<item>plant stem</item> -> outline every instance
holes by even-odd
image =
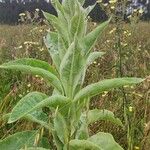
[[[117,19],[118,21],[117,20],[116,31],[116,40],[117,38],[116,46],[118,54],[119,62],[118,60],[117,75],[119,77],[123,77],[123,73],[122,60],[123,59],[122,52],[123,49],[121,43],[122,33],[123,35],[122,30],[122,21],[124,18],[124,12],[123,15]],[[131,133],[132,129],[130,120],[128,113],[128,107],[129,103],[126,95],[125,89],[123,87],[121,88],[120,89],[123,96],[123,106],[124,116],[125,124],[127,131],[127,136],[128,150],[132,150],[133,148],[133,143],[132,138],[133,138]]]

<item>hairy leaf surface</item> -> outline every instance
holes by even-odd
[[[89,55],[90,51],[95,44],[99,36],[104,30],[108,25],[110,20],[106,21],[105,22],[101,24],[92,31],[85,36],[81,42],[82,44],[83,42],[82,46],[83,44],[83,48],[84,50],[86,55]]]
[[[23,132],[19,132],[9,136],[5,139],[1,141],[0,142],[0,149],[3,150],[19,150],[24,147],[27,146],[31,147],[32,145],[33,147],[35,139],[37,132],[38,131],[25,131]]]
[[[64,97],[65,96],[55,95],[45,99],[44,100],[41,94],[40,98],[38,94],[31,93],[31,94],[29,94],[23,98],[22,99],[22,100],[18,102],[16,106],[13,108],[9,121],[9,123],[11,123],[21,118],[22,117],[24,117],[31,112],[33,112],[44,107],[51,107],[55,108],[59,107],[63,107],[69,103],[70,103],[70,99],[69,101],[68,98]],[[31,97],[29,96],[31,95]]]
[[[84,88],[77,93],[74,99],[74,101],[79,101],[77,100],[81,101],[85,98],[89,97],[89,98],[99,94],[105,91],[108,91],[114,88],[123,87],[121,86],[129,85],[133,85],[139,83],[143,81],[143,79],[139,78],[131,78],[125,77],[127,78],[119,78],[109,79],[103,80],[99,82],[89,85]]]
[[[73,92],[75,89],[78,83],[81,76],[82,71],[84,63],[84,59],[79,48],[77,47],[76,46],[74,42],[73,42],[67,51],[67,52],[64,57],[61,63],[60,68],[60,77],[62,82],[65,89],[66,95],[71,97],[73,96]]]
[[[46,98],[48,97],[44,94],[39,92],[31,92],[21,99],[13,109],[12,111],[8,122],[11,123],[16,121],[22,117],[23,117],[28,114],[28,111],[34,107],[37,103],[39,103]]]
[[[53,85],[54,88],[55,86],[58,91],[62,91],[61,83],[57,77],[56,74],[57,74],[48,63],[38,60],[32,59],[20,59],[18,60],[10,61],[10,62],[2,64],[1,66],[0,64],[0,68],[8,69],[13,70],[21,71],[25,73],[30,73],[34,75],[38,75],[42,77],[47,81],[48,81],[49,84]]]
[[[63,144],[67,144],[67,143],[69,139],[68,138],[69,134],[67,125],[66,121],[62,115],[58,112],[56,112],[54,119],[54,128],[56,132],[58,137]]]
[[[96,133],[98,134],[91,136],[92,137],[88,138],[88,141],[92,142],[96,144],[102,148],[104,150],[123,150],[123,148],[116,142],[115,141],[112,135],[108,133],[98,132],[100,133]]]
[[[109,121],[117,125],[122,126],[123,126],[123,125],[119,118],[116,118],[113,113],[114,112],[109,111],[104,109],[105,110],[94,109],[93,110],[89,110],[88,113],[84,112],[81,116],[81,122],[84,118],[84,116],[88,115],[87,116],[87,123],[90,124],[95,122],[98,121],[102,120]],[[83,119],[82,118],[83,116]]]
[[[90,141],[86,140],[82,140],[74,139],[75,140],[71,140],[69,144],[70,144],[70,150],[105,150],[100,148],[102,147],[100,147],[96,144]]]

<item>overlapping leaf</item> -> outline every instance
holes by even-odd
[[[64,40],[67,47],[68,47],[70,39],[69,38],[69,34],[67,28],[68,25],[64,22],[61,21],[60,18],[57,17],[46,12],[43,12],[43,13],[45,17],[56,30],[61,36],[63,40],[63,42]]]
[[[54,119],[54,128],[56,132],[58,137],[63,144],[67,144],[69,139],[68,140],[69,134],[68,129],[66,121],[62,115],[58,112],[56,112]]]
[[[85,19],[85,14],[83,12],[83,8],[79,5],[81,4],[77,3],[75,9],[76,10],[74,16],[73,16],[71,21],[70,32],[73,39],[75,38],[73,37],[77,36],[79,39],[84,37],[86,32],[86,27],[87,21]]]
[[[117,125],[122,126],[123,126],[123,125],[119,118],[116,118],[113,113],[114,112],[108,111],[110,110],[106,110],[92,109],[94,110],[90,110],[86,113],[85,111],[81,116],[81,121],[83,120],[82,117],[84,118],[84,116],[87,116],[87,124],[90,124],[95,122],[98,121],[102,120],[109,121]]]
[[[34,107],[34,106],[42,101],[46,98],[48,97],[44,94],[39,92],[33,92],[26,95],[26,96],[21,99],[13,109],[12,111],[8,122],[10,123],[14,122],[19,119],[23,117],[28,114],[28,111]]]
[[[70,150],[105,150],[100,148],[102,147],[100,147],[96,144],[87,140],[83,140],[73,139],[75,140],[71,140],[69,144],[70,144]]]
[[[59,57],[58,42],[58,34],[55,32],[48,32],[48,33],[44,41],[45,41],[45,45],[47,46],[49,52],[55,66],[56,66],[57,70],[59,70],[60,63],[61,61]]]
[[[25,131],[23,132],[19,132],[9,136],[5,139],[1,141],[0,142],[0,149],[3,150],[19,150],[24,147],[27,146],[31,147],[32,145],[33,147],[35,139],[37,132],[38,131]]]
[[[108,21],[106,21],[103,23],[102,23],[92,31],[85,36],[82,40],[81,42],[85,53],[87,55],[89,55],[91,49],[92,49],[96,42],[99,36],[104,30],[108,25],[110,21],[109,19]]]
[[[20,100],[17,104],[13,109],[11,115],[9,119],[9,123],[11,123],[21,118],[26,116],[28,114],[44,107],[55,107],[53,108],[61,107],[67,105],[70,101],[66,97],[58,95],[50,96],[52,97],[46,98],[44,100],[45,95],[43,95],[40,93],[32,92],[34,93],[30,93]]]
[[[23,59],[21,59],[8,62],[9,63],[5,63],[1,65],[0,64],[0,68],[8,69],[13,70],[21,71],[25,73],[31,73],[35,75],[38,75],[44,78],[45,80],[59,91],[62,92],[62,90],[61,83],[57,77],[57,72],[47,63],[39,60],[27,58]]]
[[[66,95],[71,97],[73,96],[73,92],[77,85],[81,76],[82,70],[83,70],[84,62],[84,58],[81,54],[81,51],[76,45],[74,41],[70,46],[61,63],[60,68],[60,77],[62,82],[65,89]]]
[[[94,135],[89,138],[88,137],[88,141],[89,141],[99,146],[99,148],[100,146],[102,150],[123,150],[123,148],[116,142],[115,141],[112,135],[108,133],[98,132],[100,133],[98,133]]]
[[[119,78],[109,79],[103,80],[99,82],[89,85],[84,88],[77,93],[74,99],[74,101],[79,101],[77,100],[81,101],[85,98],[89,98],[99,94],[105,91],[108,91],[114,88],[122,87],[123,86],[127,85],[131,85],[139,83],[143,81],[143,79],[139,78],[131,78],[125,77],[127,78]]]

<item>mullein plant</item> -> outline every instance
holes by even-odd
[[[88,128],[89,124],[93,123],[100,120],[107,120],[117,125],[123,126],[120,120],[114,116],[113,112],[106,110],[102,110],[96,109],[90,110],[89,105],[91,98],[99,94],[109,90],[127,85],[131,85],[139,83],[144,79],[131,77],[108,79],[97,82],[83,87],[86,71],[86,70],[90,64],[103,55],[103,52],[91,52],[99,36],[108,25],[110,20],[107,21],[101,24],[88,34],[87,29],[87,16],[94,7],[95,5],[83,8],[84,0],[62,0],[62,4],[57,0],[53,0],[52,3],[57,12],[58,16],[57,17],[49,13],[43,12],[45,17],[53,28],[53,31],[48,31],[47,35],[44,40],[54,64],[52,66],[46,62],[40,60],[29,58],[18,59],[1,65],[0,68],[5,69],[17,70],[23,72],[41,76],[45,80],[48,85],[53,86],[54,90],[51,96],[45,94],[37,91],[29,93],[20,100],[15,106],[10,113],[4,115],[1,119],[7,119],[9,124],[17,121],[20,119],[26,119],[35,122],[39,124],[52,134],[54,146],[53,148],[48,144],[44,145],[40,141],[35,147],[35,140],[37,136],[37,130],[18,132],[0,141],[0,148],[4,150],[18,150],[23,148],[28,149],[32,149],[36,148],[38,150],[46,149],[55,149],[54,147],[58,150],[124,150],[118,143],[116,143],[112,135],[108,133],[100,132],[91,136]],[[42,109],[46,107],[49,113],[45,113]],[[41,138],[41,141],[45,140],[47,138]]]

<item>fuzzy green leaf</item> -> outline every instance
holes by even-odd
[[[31,112],[35,112],[33,111],[40,109],[44,107],[52,107],[56,108],[60,106],[61,107],[68,104],[70,102],[66,97],[58,95],[52,96],[48,98],[44,99],[41,94],[40,98],[38,93],[37,95],[34,91],[33,93],[31,93],[27,95],[23,98],[22,99],[22,100],[17,103],[17,105],[13,108],[9,121],[9,123],[13,122],[25,116]]]
[[[31,113],[26,114],[23,118],[24,118],[30,121],[35,122],[39,124],[49,130],[53,129],[52,128],[52,124],[51,126],[48,122],[47,124],[48,118],[46,114],[41,111],[43,110],[38,110],[40,111],[36,111]],[[0,117],[0,121],[6,121],[10,118],[11,114],[12,113],[7,113],[9,114],[6,114]]]
[[[95,44],[99,36],[104,30],[108,25],[110,21],[110,20],[106,21],[105,22],[101,24],[92,31],[85,36],[81,42],[82,44],[83,42],[83,48],[85,52],[85,54],[89,55],[88,54],[90,53],[90,51]]]
[[[102,149],[97,145],[94,143],[87,140],[83,140],[73,139],[75,140],[71,140],[69,144],[70,146],[70,150],[104,150]]]
[[[102,120],[107,121],[109,121],[117,125],[122,126],[123,126],[123,125],[119,118],[116,118],[113,113],[114,112],[108,111],[110,110],[106,110],[92,109],[94,110],[89,110],[88,113],[84,112],[81,117],[81,121],[83,120],[82,118],[87,115],[87,118],[88,124],[94,123],[94,122]]]
[[[65,42],[60,34],[58,34],[58,48],[60,60],[62,61],[63,58],[68,48],[65,43],[66,41]]]
[[[88,141],[92,142],[93,143],[94,143],[102,148],[102,150],[123,150],[123,148],[116,142],[115,141],[112,135],[108,133],[98,132],[100,133],[96,133],[98,134],[91,136],[92,137],[88,138]]]
[[[75,0],[62,0],[62,2],[65,12],[66,15],[70,15],[68,16],[71,17],[74,15],[75,11]]]
[[[45,44],[47,47],[51,57],[55,66],[56,66],[57,70],[59,70],[60,62],[59,54],[58,45],[58,34],[55,32],[48,32],[48,33],[45,39],[44,38]]]
[[[23,59],[19,59],[12,61],[2,64],[2,66],[17,65],[24,65],[38,68],[46,70],[52,73],[57,76],[58,74],[56,71],[51,65],[44,61],[38,59],[30,58],[21,58]]]
[[[62,115],[58,112],[56,112],[56,114],[54,118],[54,129],[56,132],[58,137],[63,144],[67,144],[68,140],[69,133],[68,130],[66,121]]]
[[[85,9],[85,13],[87,17],[92,10],[93,10],[96,5],[96,2],[94,5],[89,6]]]
[[[143,81],[143,79],[139,78],[131,78],[133,77],[129,78],[127,77],[125,78],[120,78],[108,79],[92,84],[87,86],[81,90],[77,93],[74,99],[74,101],[79,101],[77,100],[81,101],[85,98],[90,98],[101,93],[105,91],[108,91],[114,88],[122,87],[123,86],[128,85],[132,85],[137,84]]]
[[[70,41],[69,37],[68,28],[67,30],[68,25],[66,21],[65,19],[64,21],[64,16],[61,14],[62,17],[60,18],[59,16],[59,18],[55,16],[45,12],[43,12],[43,13],[45,17],[50,23],[50,25],[51,23],[53,27],[57,30],[58,34],[60,34],[63,40],[63,42],[64,40],[66,45],[68,48],[69,41]],[[63,17],[63,22],[62,20]]]
[[[75,10],[75,15],[73,16],[71,21],[70,32],[73,39],[74,39],[75,35],[76,36],[79,38],[83,38],[85,36],[86,30],[86,25],[85,14],[83,13],[83,9],[79,4],[78,2],[75,8],[76,12]]]
[[[54,142],[57,148],[57,150],[62,150],[64,145],[60,140],[57,135],[56,131],[54,129],[52,133],[54,141]]]
[[[12,135],[11,135],[5,139],[0,141],[0,149],[3,150],[19,150],[24,147],[27,146],[31,147],[32,145],[33,147],[37,131],[25,131],[23,132],[19,132]]]
[[[73,95],[73,93],[78,83],[81,76],[81,74],[84,64],[84,59],[79,48],[77,47],[76,46],[74,41],[70,46],[61,63],[60,68],[60,77],[62,82],[65,89],[66,95],[72,97]]]
[[[44,127],[50,131],[52,130],[52,126],[49,122],[48,124],[48,117],[42,110],[38,110],[36,111],[35,111],[31,113],[26,114],[23,118],[24,118],[30,121],[35,122],[39,124]]]
[[[33,92],[26,95],[26,96],[21,99],[13,109],[11,113],[10,117],[8,121],[8,123],[10,123],[14,122],[28,114],[28,111],[34,107],[37,103],[39,103],[46,98],[48,97],[44,94],[39,92]]]
[[[51,24],[52,24],[53,27],[59,28],[59,21],[57,17],[56,16],[49,13],[43,11],[43,14],[47,21]]]
[[[82,114],[82,120],[79,121],[81,121],[78,131],[77,129],[76,138],[81,140],[86,139],[89,137],[89,132],[88,127],[87,118],[84,114],[84,117]]]
[[[48,81],[48,83],[54,86],[58,91],[62,91],[61,83],[60,82],[56,75],[57,74],[51,66],[47,63],[39,60],[34,59],[30,59],[26,58],[28,59],[22,59],[11,61],[7,63],[5,63],[1,65],[0,64],[0,68],[8,69],[13,70],[21,71],[25,73],[30,73],[34,75],[38,75],[42,77],[47,81]]]

